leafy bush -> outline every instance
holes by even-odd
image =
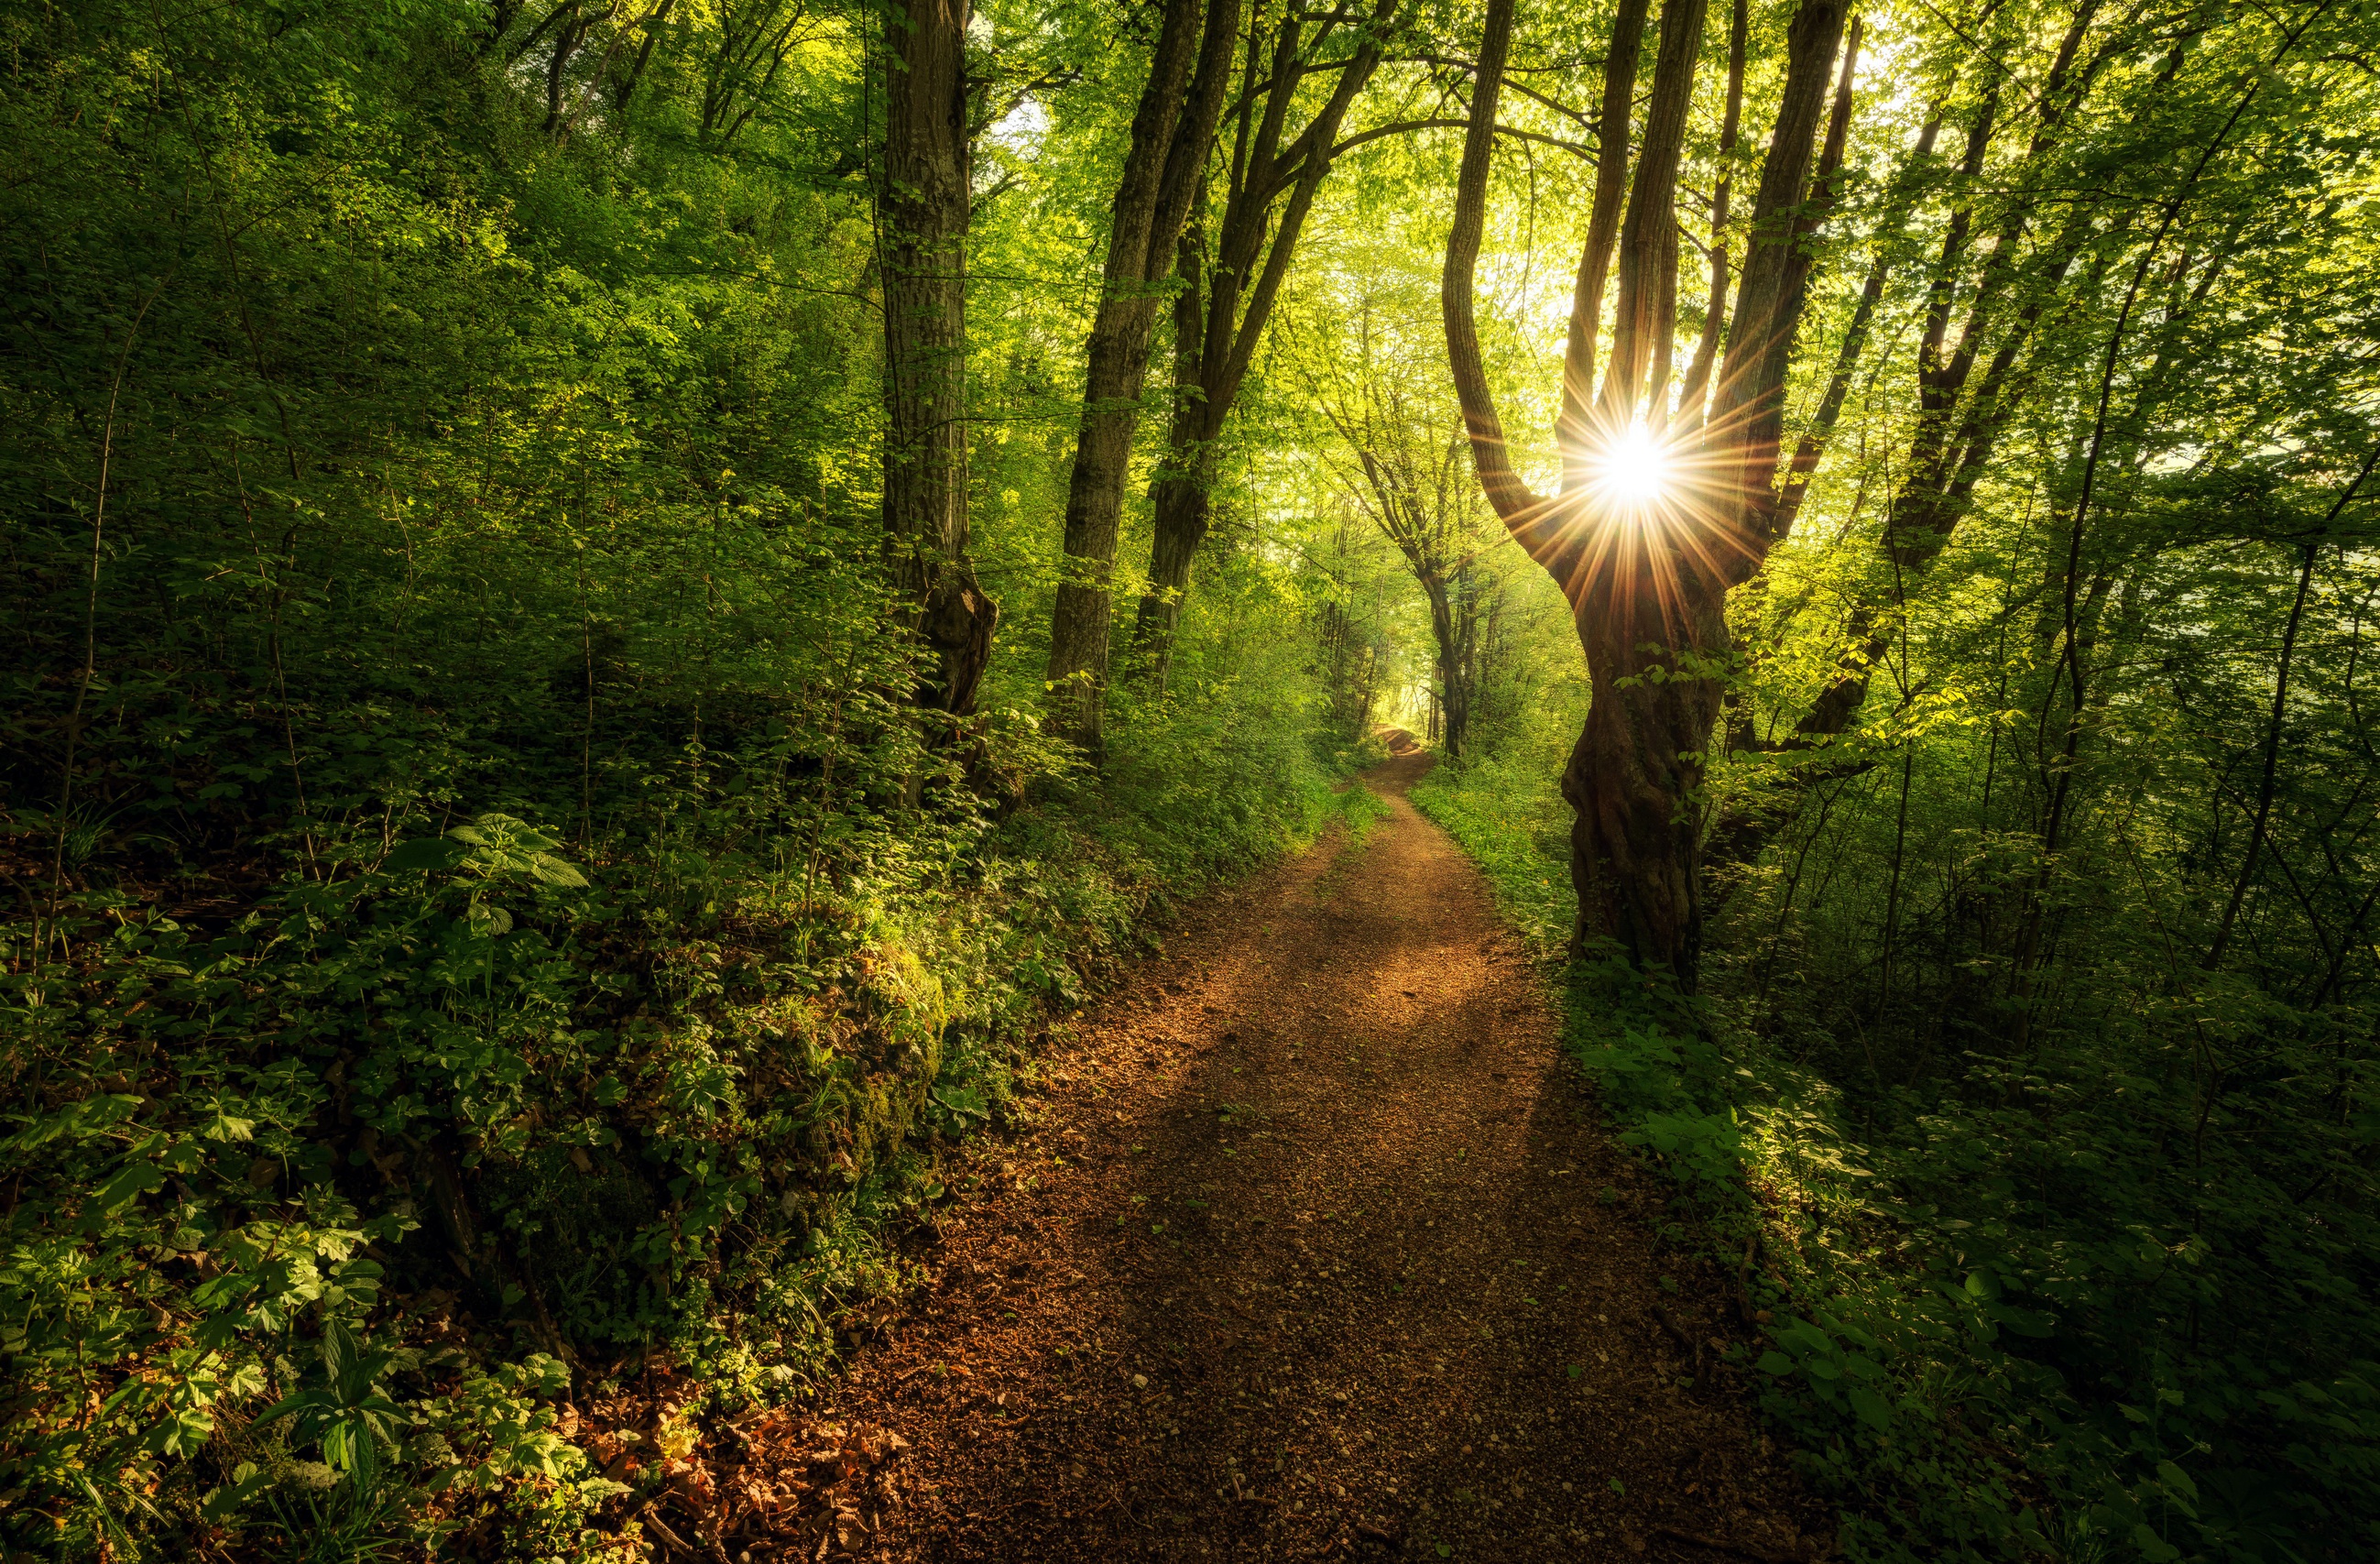
[[[707,118],[722,18],[699,7],[655,26],[641,82],[598,81],[629,18],[565,64],[577,127],[546,117],[516,56],[555,18],[462,0],[359,7],[140,6],[96,0],[0,17],[0,286],[7,295],[0,454],[0,864],[15,891],[0,936],[0,1545],[73,1558],[617,1557],[620,1507],[584,1455],[604,1390],[668,1364],[702,1391],[684,1415],[797,1395],[828,1375],[906,1267],[893,1237],[951,1198],[944,1158],[1029,1080],[1037,1036],[1142,945],[1165,902],[1311,837],[1332,808],[1293,583],[1255,552],[1217,557],[1184,620],[1176,700],[1118,701],[1129,742],[1104,780],[1038,734],[1035,683],[1008,642],[965,729],[911,708],[917,650],[880,570],[881,381],[872,357],[870,188],[819,125],[865,122],[858,39],[808,40],[755,82],[733,147]],[[978,438],[1003,486],[977,536],[1012,632],[1055,575],[1028,506],[1063,461],[985,422]]]
[[[298,872],[217,933],[97,891],[47,920],[11,927],[9,1068],[33,1093],[0,1152],[12,1192],[0,1286],[0,1345],[17,1386],[0,1436],[13,1534],[137,1556],[198,1526],[268,1528],[293,1504],[418,1527],[386,1495],[544,1493],[596,1494],[577,1447],[554,1431],[559,1403],[624,1353],[663,1353],[743,1395],[782,1395],[831,1371],[849,1312],[902,1277],[887,1225],[943,1197],[941,1149],[997,1113],[1029,1071],[1032,1036],[1137,946],[1149,897],[1311,835],[1329,793],[1317,768],[1289,762],[1226,801],[1175,789],[1175,818],[1023,809],[1000,825],[927,824],[828,895],[806,870],[772,872],[674,843],[599,866],[570,861],[557,834],[495,813],[312,879]],[[310,1473],[327,1467],[351,1498],[325,1499]]]

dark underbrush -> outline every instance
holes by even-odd
[[[1842,1549],[1853,1558],[2347,1560],[2380,1550],[2380,1330],[2369,1285],[2375,1239],[2353,1124],[2327,1112],[2322,1087],[2204,1107],[2158,1055],[2174,1043],[2147,1028],[2041,1039],[2026,1059],[1974,1053],[1949,1077],[1878,1094],[1845,1086],[1750,1024],[1730,997],[1687,1004],[1617,959],[1585,959],[1562,969],[1570,1044],[1621,1137],[1677,1183],[1685,1198],[1662,1236],[1732,1276],[1753,1347],[1732,1356],[1817,1485],[1843,1506]],[[1566,866],[1568,812],[1548,784],[1524,788],[1486,769],[1435,773],[1413,796],[1481,861],[1510,916],[1552,952],[1573,917]]]

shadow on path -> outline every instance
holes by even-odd
[[[929,1560],[1438,1558],[1500,1560],[1723,1558],[1660,1535],[1664,1527],[1727,1539],[1755,1556],[1807,1554],[1821,1513],[1799,1495],[1743,1405],[1683,1384],[1692,1365],[1650,1314],[1666,1292],[1647,1223],[1658,1220],[1659,1195],[1607,1141],[1560,1050],[1546,983],[1500,927],[1476,868],[1403,797],[1431,759],[1411,746],[1366,778],[1393,811],[1358,847],[1334,836],[1300,859],[1207,902],[1047,1059],[1048,1093],[1026,1133],[993,1154],[991,1191],[946,1230],[939,1283],[885,1343],[862,1357],[832,1413],[884,1425],[913,1445],[875,1539],[879,1557]],[[1668,1297],[1687,1329],[1710,1335],[1717,1302]]]

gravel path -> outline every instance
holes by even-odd
[[[1819,1554],[1823,1514],[1801,1497],[1747,1408],[1725,1391],[1694,1388],[1688,1347],[1725,1334],[1720,1285],[1656,1251],[1660,1195],[1608,1142],[1567,1065],[1543,982],[1501,928],[1476,868],[1402,797],[1429,758],[1410,749],[1367,778],[1393,810],[1358,846],[1339,840],[1194,910],[1168,946],[1049,1054],[1047,1089],[1025,1131],[993,1150],[931,1261],[939,1279],[860,1361],[826,1416],[907,1441],[851,1540],[878,1557],[923,1560],[1794,1558]]]

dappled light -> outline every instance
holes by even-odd
[[[2240,1564],[2380,1558],[2380,13],[2370,4],[2107,5],[2090,0],[1367,0],[1342,7],[1225,0],[360,0],[345,6],[19,0],[0,111],[0,1557],[88,1564],[1282,1564],[1288,1560]]]

